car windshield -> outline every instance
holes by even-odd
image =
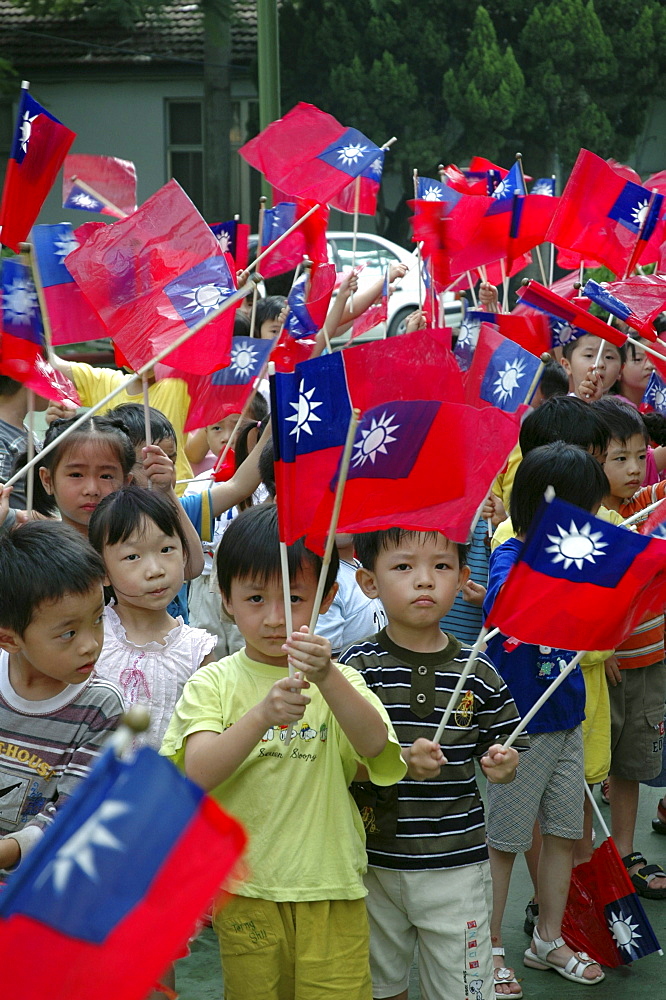
[[[396,255],[386,248],[370,240],[359,237],[357,240],[355,261],[356,265],[365,264],[364,274],[375,277],[382,275],[388,265],[395,262],[399,259]],[[352,267],[353,253],[353,237],[350,233],[348,237],[335,237],[334,241],[338,259],[337,264],[339,270],[346,270]]]

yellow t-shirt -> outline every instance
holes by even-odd
[[[177,447],[176,468],[176,480],[190,479],[193,473],[185,452],[185,436],[183,430],[190,404],[190,399],[186,383],[180,379],[165,379],[149,385],[148,393],[150,406],[160,410],[172,424],[175,430]],[[72,377],[84,407],[92,406],[101,400],[128,377],[122,372],[112,369],[96,368],[84,363],[72,363]],[[102,415],[115,407],[125,403],[143,403],[142,393],[131,395],[123,390],[98,412]],[[177,496],[181,496],[187,487],[185,483],[176,487]]]
[[[517,468],[522,460],[522,451],[518,442],[508,456],[506,467],[504,471],[498,474],[492,486],[492,492],[501,499],[505,509],[508,513],[511,493],[512,488]]]
[[[362,878],[367,866],[364,829],[359,811],[348,789],[360,762],[368,769],[370,780],[379,785],[390,785],[401,779],[407,771],[387,713],[376,695],[368,689],[358,670],[337,664],[348,681],[378,710],[388,729],[389,741],[380,755],[371,759],[358,756],[315,683],[307,691],[311,700],[301,721],[295,725],[290,746],[285,745],[286,727],[271,727],[230,777],[211,792],[212,796],[245,826],[250,836],[247,857],[247,879],[232,889],[236,894],[277,901],[303,901],[362,898],[366,893]],[[187,682],[167,730],[160,752],[182,767],[186,737],[197,731],[223,732],[265,697],[275,682],[285,676],[285,669],[254,661],[242,650],[220,661],[200,668]]]

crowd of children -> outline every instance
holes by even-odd
[[[147,413],[137,384],[70,434],[72,410],[52,405],[30,512],[23,487],[0,489],[0,881],[11,877],[99,755],[105,739],[131,704],[148,705],[151,726],[139,740],[161,751],[244,824],[250,836],[244,870],[214,914],[227,1000],[333,1000],[405,1000],[416,953],[422,1000],[492,1000],[524,994],[501,937],[515,855],[524,852],[533,885],[524,923],[531,940],[521,962],[583,985],[599,984],[605,973],[590,957],[567,946],[561,931],[573,865],[590,858],[594,839],[585,789],[604,782],[614,838],[635,889],[646,898],[666,899],[666,873],[635,845],[639,783],[666,784],[662,759],[666,686],[663,614],[649,616],[616,650],[589,651],[509,748],[506,740],[555,676],[574,658],[569,650],[509,642],[498,633],[481,653],[470,648],[517,558],[546,489],[593,515],[620,523],[666,497],[666,451],[638,410],[653,365],[639,346],[626,351],[584,334],[550,362],[516,444],[464,546],[438,533],[399,528],[337,536],[317,617],[313,615],[322,560],[300,541],[287,547],[291,628],[285,610],[268,406],[260,390],[241,413],[229,414],[185,439],[186,386],[176,378],[150,384]],[[27,397],[22,386],[0,375],[0,480],[25,463]],[[97,402],[124,377],[120,373],[62,362],[86,406]],[[255,335],[274,338],[283,324],[285,300],[274,295],[257,304]],[[328,333],[350,324],[347,300],[357,284],[351,277],[342,284]],[[214,481],[209,470],[234,434],[235,470],[225,482]],[[469,657],[474,665],[441,732],[438,728]],[[666,802],[660,802],[653,829],[666,834]]]

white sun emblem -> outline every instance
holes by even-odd
[[[658,387],[654,392],[653,397],[653,402],[654,408],[658,413],[662,413],[666,408],[666,388],[662,387]]]
[[[436,187],[430,184],[425,190],[422,196],[422,200],[433,201],[440,201],[441,199],[440,190]]]
[[[640,933],[637,933],[639,925],[633,922],[630,915],[624,915],[621,910],[618,912],[610,912],[607,920],[610,931],[620,949],[624,949],[628,956],[632,959],[640,957],[636,942],[643,937]]]
[[[546,553],[556,553],[551,561],[555,564],[562,562],[566,571],[574,563],[579,570],[583,569],[584,562],[595,563],[597,557],[607,555],[604,551],[608,543],[599,540],[603,537],[603,532],[593,532],[590,523],[586,523],[580,530],[572,520],[568,531],[557,524],[558,535],[548,535],[547,539],[554,544],[545,549]]]
[[[223,291],[221,287],[210,282],[199,286],[184,294],[184,298],[189,299],[189,304],[201,310],[204,316],[218,308],[223,303]]]
[[[65,890],[73,870],[77,866],[93,881],[97,881],[98,875],[95,863],[94,847],[103,847],[119,851],[123,849],[123,843],[103,825],[130,811],[129,805],[125,802],[114,800],[107,800],[101,804],[82,826],[60,847],[51,863],[44,869],[36,883],[37,887],[51,875],[56,892],[61,893]]]
[[[231,239],[230,234],[224,230],[221,230],[217,236],[218,242],[223,252],[228,252],[230,247]]]
[[[31,137],[32,123],[38,116],[37,114],[30,117],[29,112],[26,110],[21,121],[20,128],[20,145],[23,153],[26,154],[28,149],[28,145]]]
[[[355,454],[352,459],[352,466],[356,468],[361,467],[369,460],[374,465],[377,454],[388,454],[386,445],[394,442],[398,439],[391,435],[400,428],[399,424],[392,425],[393,414],[385,412],[376,420],[373,416],[369,429],[360,428],[361,440],[354,443]]]
[[[367,146],[363,146],[359,143],[354,144],[349,144],[341,148],[338,154],[338,158],[346,166],[356,164],[364,155],[368,150]]]
[[[74,195],[72,199],[72,203],[80,208],[89,210],[96,209],[99,205],[98,201],[88,194],[84,192],[79,192]]]
[[[295,424],[288,434],[296,436],[296,442],[299,442],[301,432],[306,433],[313,437],[313,432],[310,426],[310,422],[321,422],[321,418],[313,411],[324,404],[312,399],[316,388],[314,387],[307,391],[300,390],[297,403],[290,403],[290,405],[296,412],[290,416],[285,418],[286,422],[291,422]]]
[[[231,349],[231,358],[230,369],[232,373],[245,375],[251,372],[257,360],[258,355],[254,347],[243,345],[239,345]]]
[[[644,200],[636,204],[631,210],[631,217],[632,221],[637,227],[642,228],[647,215],[649,202],[647,198]]]
[[[374,159],[370,165],[369,171],[379,177],[382,173],[383,167],[383,157],[379,156]]]
[[[563,346],[571,340],[574,336],[574,327],[569,322],[562,320],[554,326],[554,331],[559,343]]]
[[[70,235],[54,241],[54,253],[57,258],[59,263],[64,263],[64,259],[68,254],[77,249],[80,245],[73,235]]]
[[[499,372],[496,380],[494,384],[494,395],[496,395],[502,404],[511,397],[514,390],[519,386],[520,380],[525,376],[525,363],[520,359],[516,358],[513,362],[505,362],[503,371]]]
[[[3,291],[3,310],[6,318],[9,322],[30,325],[33,317],[37,315],[39,310],[37,293],[33,284],[30,280],[18,276],[12,279],[12,284]]]

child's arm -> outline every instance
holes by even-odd
[[[19,844],[17,840],[10,836],[0,839],[0,869],[8,870],[14,868],[20,860],[21,856],[21,852]]]
[[[509,783],[513,781],[519,757],[517,750],[513,746],[506,749],[500,744],[495,744],[488,749],[487,754],[481,758],[480,765],[488,781],[492,783]]]
[[[420,781],[437,777],[441,771],[441,767],[448,763],[439,743],[423,738],[418,738],[411,746],[402,748],[401,755],[407,766],[407,773],[410,778]]]
[[[188,554],[185,565],[185,580],[191,580],[197,578],[201,573],[204,567],[204,556],[200,538],[192,522],[178,500],[173,487],[175,479],[175,469],[173,461],[156,445],[144,446],[142,452],[144,459],[144,469],[153,488],[159,489],[171,498],[176,505],[178,510],[180,523],[188,543]]]
[[[293,724],[302,718],[310,698],[301,692],[310,686],[306,680],[285,676],[273,685],[265,698],[251,709],[235,723],[221,733],[202,731],[189,734],[185,746],[185,771],[188,777],[206,791],[210,791],[231,776],[252,751],[266,731],[272,726]]]
[[[382,752],[388,741],[386,725],[372,704],[352,686],[332,660],[330,643],[323,637],[310,633],[306,625],[298,632],[293,633],[282,648],[288,655],[290,665],[317,685],[355,751],[362,757],[373,758]]]
[[[259,459],[264,446],[271,436],[271,426],[270,421],[256,444],[245,460],[227,482],[217,484],[210,489],[213,513],[216,518],[254,493],[261,481],[259,469]]]

